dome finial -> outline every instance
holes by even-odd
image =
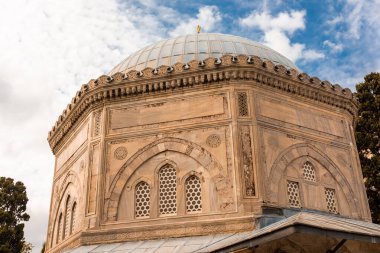
[[[197,25],[197,33],[200,33],[201,29],[201,26],[199,25]]]

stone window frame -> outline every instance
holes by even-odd
[[[134,205],[133,214],[134,219],[146,219],[153,218],[152,215],[152,208],[157,208],[157,205],[156,207],[151,204],[155,203],[153,201],[152,194],[153,196],[153,191],[156,190],[158,191],[159,190],[155,188],[153,183],[148,178],[144,177],[140,177],[133,183],[131,188],[133,193],[133,201]],[[137,217],[136,214],[136,203],[137,205],[136,198],[136,187],[142,182],[146,183],[149,187],[150,191],[149,192],[149,215],[145,217]]]
[[[202,174],[199,173],[195,171],[190,171],[183,176],[180,181],[180,185],[181,185],[183,190],[182,195],[182,197],[184,205],[183,204],[184,215],[197,215],[204,212],[204,207],[203,202],[205,198],[206,200],[205,194],[205,190],[204,192],[205,187],[204,186],[205,180]],[[202,207],[200,211],[194,212],[187,212],[186,201],[187,203],[186,190],[186,183],[189,178],[193,176],[195,176],[199,179],[201,187],[201,203]]]
[[[57,225],[57,229],[56,236],[55,244],[60,244],[58,243],[62,241],[63,225],[63,213],[61,210],[58,215]]]
[[[299,185],[299,191],[301,204],[301,208],[304,208],[304,194],[305,189],[304,185],[307,184],[317,186],[319,187],[319,192],[322,197],[325,204],[324,208],[326,212],[330,213],[327,206],[325,191],[326,188],[335,190],[335,202],[337,210],[337,214],[341,213],[340,212],[339,203],[337,196],[338,196],[338,191],[336,186],[325,182],[320,178],[319,172],[321,164],[316,160],[310,157],[305,157],[307,158],[301,159],[296,164],[296,168],[298,168],[297,172],[298,178],[295,178],[291,176],[287,176],[285,182],[287,186],[287,181],[297,182]],[[308,161],[312,166],[315,172],[316,182],[307,180],[304,178],[303,171],[303,165]],[[292,208],[296,208],[290,206],[287,198],[287,206],[287,207]],[[288,197],[287,192],[286,195]]]
[[[64,215],[63,229],[62,234],[62,238],[65,239],[70,235],[70,231],[71,215],[71,206],[72,198],[70,194],[67,194],[65,198]]]
[[[78,205],[76,199],[73,199],[71,207],[71,215],[70,224],[69,235],[72,235],[75,231],[75,227],[77,220],[76,214],[77,214],[78,209]]]
[[[156,166],[155,171],[155,178],[156,186],[154,189],[156,192],[157,196],[156,201],[156,206],[153,208],[156,208],[157,212],[157,218],[162,217],[178,216],[179,214],[179,204],[178,206],[179,198],[179,194],[178,190],[180,181],[178,177],[179,173],[178,165],[173,161],[168,159],[165,159],[165,160],[161,162]],[[175,192],[176,196],[176,212],[172,214],[161,214],[160,211],[160,189],[159,174],[161,169],[166,165],[170,165],[175,170],[176,174],[176,180],[175,178],[176,184],[176,188]]]
[[[251,117],[252,111],[251,113],[251,108],[249,96],[250,94],[248,90],[236,90],[235,93],[236,112],[237,117],[240,118],[247,118]],[[246,107],[247,105],[246,111],[247,109],[246,115],[241,115],[240,109],[239,94],[243,94],[243,92],[246,96]]]
[[[336,214],[339,215],[340,213],[339,203],[338,200],[337,195],[337,191],[335,187],[334,188],[330,186],[326,186],[324,185],[323,187],[324,193],[325,207],[328,213],[332,214]],[[327,196],[326,190],[332,190],[334,193],[334,198],[336,210],[336,212],[331,212],[328,207]]]

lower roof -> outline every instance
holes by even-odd
[[[365,243],[376,244],[380,244],[380,225],[331,215],[311,213],[307,212],[300,212],[296,214],[278,221],[265,227],[246,232],[240,233],[219,234],[203,236],[197,236],[139,241],[134,241],[86,246],[82,246],[65,252],[66,253],[119,253],[123,252],[133,253],[142,252],[146,253],[151,252],[159,253],[174,252],[188,253],[219,252],[228,252],[238,250],[250,246],[268,242],[281,237],[285,237],[294,233],[304,233],[321,235],[348,240],[360,241]]]

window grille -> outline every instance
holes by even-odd
[[[148,184],[146,182],[142,181],[143,182],[138,183],[135,188],[135,217],[139,218],[148,217],[149,217],[150,213],[150,188]]]
[[[239,92],[238,95],[238,104],[239,116],[244,117],[248,116],[248,108],[247,93],[243,92]]]
[[[187,213],[200,212],[202,211],[201,188],[201,184],[199,178],[195,176],[191,176],[186,180],[185,184],[186,194],[186,211]]]
[[[305,180],[309,181],[316,182],[316,175],[315,170],[313,166],[310,162],[305,162],[303,166],[303,176]]]
[[[70,221],[71,219],[70,214],[71,212],[70,205],[71,207],[70,202],[70,196],[68,196],[66,201],[65,216],[65,225],[64,227],[63,238],[67,237],[69,235],[70,225]]]
[[[330,213],[338,214],[337,203],[336,204],[335,190],[330,188],[325,188],[325,193],[327,208]]]
[[[300,195],[299,190],[299,186],[298,182],[288,181],[287,183],[288,201],[290,206],[293,207],[300,208],[301,206]]]
[[[61,240],[60,235],[61,237],[61,232],[63,228],[62,219],[62,215],[63,217],[62,213],[60,213],[58,221],[57,232],[56,243],[57,243]]]
[[[76,213],[77,205],[75,201],[72,206],[71,219],[70,230],[70,234],[71,234],[75,231],[76,221]]]
[[[176,170],[170,165],[166,165],[160,169],[159,174],[159,213],[163,215],[168,214],[176,214],[177,210],[176,201]]]
[[[99,111],[94,114],[94,136],[98,136],[100,132],[101,120],[101,111]]]

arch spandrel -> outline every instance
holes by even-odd
[[[183,139],[168,137],[166,137],[153,142],[149,144],[141,149],[128,159],[120,169],[114,178],[106,195],[105,212],[108,220],[115,220],[117,216],[117,206],[123,190],[128,180],[142,164],[151,158],[165,151],[171,151],[183,154],[192,158],[208,171],[211,177],[211,179],[215,184],[216,190],[220,196],[221,206],[230,206],[230,200],[232,197],[232,191],[230,191],[229,187],[231,183],[227,176],[227,169],[222,167],[215,157],[212,154],[202,147],[192,142]]]
[[[350,208],[352,215],[356,217],[359,216],[359,208],[355,194],[349,182],[337,166],[329,157],[316,147],[308,143],[302,143],[293,145],[284,150],[273,163],[266,181],[269,182],[269,187],[266,188],[266,201],[273,203],[279,203],[279,193],[280,195],[279,187],[281,179],[284,177],[285,172],[294,160],[304,157],[310,157],[316,161],[331,174],[335,181],[341,189]]]

